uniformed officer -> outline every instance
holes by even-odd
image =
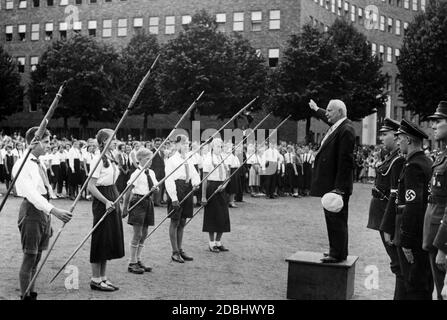
[[[402,170],[405,159],[400,155],[395,134],[399,127],[399,122],[386,118],[383,125],[379,131],[381,141],[388,152],[386,157],[376,170],[376,177],[372,192],[372,197],[369,212],[369,218],[367,228],[379,231],[383,243],[386,251],[390,259],[390,265],[391,271],[396,275],[394,299],[399,300],[403,298],[404,286],[402,275],[400,269],[398,256],[396,247],[392,243],[392,237],[394,233],[395,203],[397,192],[397,184],[400,173]],[[387,217],[392,217],[393,222],[391,228],[380,229],[384,220],[385,212],[389,212]]]
[[[428,187],[431,175],[431,171],[432,161],[424,153],[422,149],[423,138],[427,139],[429,137],[416,125],[404,119],[401,123],[398,132],[398,142],[401,153],[406,155],[404,167],[399,178],[398,187],[396,223],[395,236],[393,242],[397,247],[400,266],[404,281],[405,288],[404,299],[413,300],[432,300],[433,283],[428,253],[422,249],[422,240],[424,219],[424,215],[427,205],[427,201],[429,192]]]
[[[447,218],[445,212],[447,201],[447,149],[445,149],[437,157],[432,168],[432,176],[430,184],[430,195],[428,199],[428,206],[425,215],[423,234],[423,249],[428,251],[429,255],[431,268],[438,299],[442,300],[441,292],[443,287],[446,270],[447,236]],[[434,137],[436,141],[447,142],[447,101],[441,101],[438,106],[435,113],[428,118],[433,120],[432,128],[434,131]]]

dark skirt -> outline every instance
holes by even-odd
[[[179,209],[175,210],[172,205],[172,200],[168,196],[167,206],[167,210],[169,217],[173,220],[177,220],[181,219],[192,218],[193,214],[193,198],[192,187],[191,182],[187,183],[183,180],[175,180],[176,189],[178,201],[179,203],[182,202]],[[191,194],[183,202],[183,200],[190,192]]]
[[[203,232],[216,232],[221,233],[226,232],[230,232],[230,221],[227,196],[224,192],[218,192],[209,200],[204,208]],[[206,194],[208,199],[221,184],[223,182],[215,181],[207,181],[207,187]]]
[[[237,170],[239,170],[239,168],[231,168],[230,174],[232,175],[232,176],[226,188],[226,192],[229,194],[236,194],[240,192],[241,188],[241,184],[239,172],[234,174],[233,176],[233,173]]]
[[[122,220],[120,208],[108,214],[98,227],[92,234],[90,257],[90,263],[96,263],[103,262],[107,260],[123,258],[124,254],[124,241]],[[92,208],[93,216],[93,226],[99,221],[106,211],[105,206],[102,202],[95,198],[93,198]],[[119,195],[115,185],[110,186],[97,186],[98,189],[104,197],[111,201],[115,201]]]
[[[312,179],[312,164],[308,163],[305,162],[303,165],[303,171],[304,175],[303,180],[304,178],[303,188],[309,190],[310,190]]]
[[[127,186],[127,183],[130,177],[130,175],[122,172],[121,171],[117,179],[116,183],[117,189],[119,193],[122,193]]]
[[[52,170],[54,174],[53,176],[51,175],[49,175],[49,177],[50,183],[54,185],[55,184],[59,181],[58,180],[60,173],[60,165],[52,165]]]
[[[298,188],[298,175],[295,175],[295,172],[292,163],[287,163],[285,166],[285,187],[288,188]],[[300,167],[297,167],[297,174],[300,169]]]
[[[3,183],[4,183],[5,179],[5,168],[3,164],[0,164],[0,182]]]

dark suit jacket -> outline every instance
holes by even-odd
[[[329,137],[324,141],[316,155],[314,165],[314,169],[312,178],[311,195],[321,197],[326,193],[336,189],[342,192],[346,195],[352,194],[353,184],[354,156],[355,133],[351,120],[345,119]],[[327,119],[325,115],[325,110],[320,108],[316,113],[318,117],[327,123]]]
[[[151,166],[151,168],[154,172],[158,181],[159,181],[164,178],[165,174],[165,169],[164,160],[161,156],[160,153],[157,153],[153,158]],[[151,151],[155,153],[156,149],[154,149]]]

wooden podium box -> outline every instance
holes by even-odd
[[[339,263],[324,264],[319,260],[323,258],[323,254],[314,252],[299,251],[286,259],[288,266],[287,299],[310,300],[344,300],[351,299],[354,292],[355,264],[358,259],[358,256],[348,256],[347,260]]]

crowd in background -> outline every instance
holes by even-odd
[[[235,202],[243,201],[243,195],[248,194],[253,197],[262,197],[275,198],[281,196],[301,197],[309,195],[313,163],[316,147],[311,145],[301,145],[280,141],[276,143],[243,144],[242,153],[235,153],[234,145],[229,142],[224,145],[226,154],[232,153],[239,155],[228,157],[225,162],[234,174],[227,188],[230,207],[236,207]],[[60,138],[53,135],[46,154],[39,159],[45,164],[49,180],[58,198],[66,198],[75,199],[89,172],[93,157],[100,152],[95,139],[79,140],[72,138]],[[119,192],[124,190],[131,175],[138,165],[135,155],[139,148],[144,147],[154,151],[159,147],[164,139],[156,138],[146,141],[138,141],[130,135],[125,139],[113,140],[112,145],[114,159],[119,169],[119,177],[116,184]],[[25,155],[26,147],[23,136],[16,132],[11,136],[0,134],[0,183],[4,183],[7,189],[12,179],[11,173],[14,163]],[[174,143],[168,141],[154,157],[150,168],[156,173],[157,180],[162,180],[165,175],[164,166],[165,161],[175,152]],[[198,151],[199,145],[196,141],[191,144],[192,159],[198,171],[202,173],[202,158],[209,150],[207,144]],[[168,198],[162,184],[160,190],[154,197],[155,206],[163,205]],[[80,199],[91,199],[90,195],[85,190]],[[200,205],[200,197],[198,192],[196,199]]]
[[[235,202],[243,201],[243,195],[248,194],[254,197],[262,197],[273,198],[285,196],[290,196],[298,198],[308,196],[312,177],[312,171],[317,145],[305,145],[281,141],[276,144],[263,143],[259,144],[244,144],[243,151],[238,157],[229,157],[225,162],[235,173],[232,178],[228,188],[230,206],[236,207]],[[99,153],[95,139],[79,140],[72,138],[60,138],[53,136],[46,155],[40,158],[47,168],[48,176],[57,197],[75,199],[88,174],[93,157]],[[119,193],[124,190],[131,175],[138,165],[135,155],[141,146],[154,151],[159,147],[164,139],[156,138],[146,141],[138,141],[130,135],[125,139],[115,140],[112,143],[113,154],[120,171],[117,186]],[[0,183],[4,183],[7,189],[12,179],[11,173],[14,163],[24,156],[26,149],[24,138],[17,132],[10,136],[0,134]],[[376,169],[384,158],[385,154],[384,149],[379,146],[360,146],[356,147],[354,155],[355,159],[355,182],[371,183],[375,180]],[[174,144],[168,141],[154,157],[151,167],[154,171],[158,181],[164,179],[164,162],[175,152]],[[198,171],[202,172],[202,156],[208,152],[208,146],[204,146],[191,157]],[[159,192],[155,195],[154,202],[157,207],[166,203],[167,196],[162,184]],[[426,148],[425,152],[434,159],[439,151]],[[226,143],[225,148],[226,153],[234,152],[232,143]],[[199,145],[193,141],[191,145],[191,152],[196,151]],[[91,198],[85,190],[80,198],[87,200]],[[199,191],[196,198],[200,205]],[[268,170],[269,166],[274,166],[275,170]],[[265,173],[276,171],[273,175]]]

